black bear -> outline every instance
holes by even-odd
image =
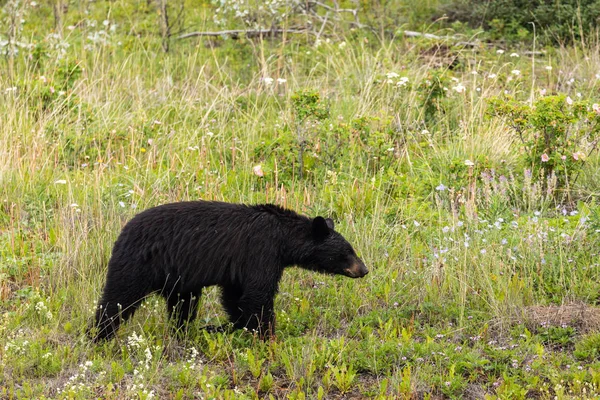
[[[310,270],[356,278],[365,276],[369,271],[349,243],[334,228],[333,221],[322,217],[310,218],[272,204],[250,206],[220,202],[190,201],[163,205],[146,210],[137,215],[126,224],[115,243],[108,266],[106,282],[95,316],[95,340],[112,338],[122,321],[130,318],[142,300],[151,293],[158,293],[166,298],[170,317],[175,319],[178,329],[194,319],[203,287],[218,285],[222,288],[221,301],[235,329],[244,328],[257,331],[263,339],[274,333],[274,299],[284,267],[296,265]]]

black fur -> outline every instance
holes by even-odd
[[[284,267],[295,265],[312,270],[355,277],[363,277],[368,271],[351,246],[341,235],[333,230],[333,221],[319,217],[312,219],[271,204],[251,206],[218,202],[195,201],[168,204],[149,209],[137,215],[126,224],[115,244],[109,264],[105,287],[96,313],[95,324],[97,331],[94,338],[98,340],[113,337],[121,321],[129,318],[147,295],[157,292],[167,299],[169,313],[179,328],[195,318],[199,300],[204,287],[218,285],[222,288],[222,303],[234,327],[258,330],[263,338],[274,333],[274,317],[273,302]]]

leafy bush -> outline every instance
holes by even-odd
[[[533,37],[533,21],[535,25],[538,37],[544,41],[551,42],[567,42],[581,39],[581,34],[592,33],[600,18],[600,0],[561,0],[557,1],[539,0],[534,1],[524,0],[478,0],[472,1],[456,0],[441,8],[442,13],[446,14],[450,21],[457,21],[466,22],[474,27],[480,27],[491,31],[492,39],[501,39],[513,41]]]
[[[598,105],[590,105],[585,101],[574,101],[562,95],[544,97],[536,101],[533,106],[510,99],[503,99],[495,98],[490,101],[489,114],[504,118],[517,136],[523,148],[523,161],[531,168],[534,179],[544,179],[549,176],[556,174],[558,188],[564,188],[573,183],[577,178],[587,157],[596,149],[597,136],[600,131],[600,117]]]

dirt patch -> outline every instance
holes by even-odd
[[[600,331],[600,308],[591,306],[584,303],[568,303],[559,306],[555,305],[545,306],[532,306],[526,307],[523,311],[523,319],[530,330],[536,330],[542,327],[552,327],[569,326],[577,328],[579,332]]]

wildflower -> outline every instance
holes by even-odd
[[[562,155],[561,158],[561,160],[565,161],[567,158],[565,155]]]
[[[385,74],[388,79],[392,79],[400,77],[398,76],[400,75],[395,72],[389,72]]]
[[[277,81],[278,84],[282,84],[287,82],[287,79],[282,78],[278,78]]]
[[[270,77],[265,77],[264,76],[263,81],[265,84],[265,85],[270,86],[274,81],[274,79]]]
[[[545,153],[541,155],[541,161],[544,162],[548,162],[549,160],[549,156]]]
[[[416,220],[413,222],[415,227],[419,227],[421,224],[417,221]]]
[[[546,96],[547,91],[544,87],[543,89],[540,89],[540,95],[544,96],[545,94]]]
[[[519,54],[515,53],[511,53],[510,56],[510,57],[514,58],[519,57]]]
[[[257,165],[253,167],[253,171],[254,175],[258,176],[259,177],[263,177],[264,175],[264,173],[262,169],[261,165]]]
[[[459,93],[461,93],[465,92],[466,89],[465,86],[460,83],[452,89]]]
[[[521,74],[521,71],[519,70],[512,70],[511,73],[512,74],[517,76]]]
[[[401,77],[399,81],[397,82],[397,86],[406,86],[407,82],[408,84],[409,79],[406,77]]]
[[[121,201],[118,203],[121,208],[124,208],[125,207],[125,203]]]
[[[340,49],[344,49],[346,47],[347,43],[344,41],[340,43],[339,42],[338,47]]]
[[[473,161],[472,163],[472,161],[467,159],[466,161],[465,159],[465,165],[468,166],[473,166],[475,165]]]
[[[566,99],[566,103],[569,105],[572,105],[573,104],[573,100],[568,96]]]
[[[450,230],[451,229],[447,226],[445,226],[442,228],[442,232],[444,233],[448,233]]]
[[[495,52],[498,54],[503,54],[505,51],[501,49],[499,49]]]
[[[66,184],[67,182],[66,180],[62,179],[58,180],[57,180],[53,183],[56,184]]]
[[[577,161],[582,160],[582,161],[586,158],[585,153],[581,152],[576,152],[574,153],[573,154],[573,158]]]
[[[488,78],[493,79],[497,77],[497,74],[493,73],[491,74],[490,75],[489,73]]]
[[[600,105],[598,103],[594,103],[592,106],[592,109],[595,113],[600,114]]]
[[[441,185],[438,185],[435,189],[438,191],[444,191],[448,188],[443,184],[439,184]]]
[[[552,66],[549,65],[545,67],[546,70],[551,71],[552,70]]]

